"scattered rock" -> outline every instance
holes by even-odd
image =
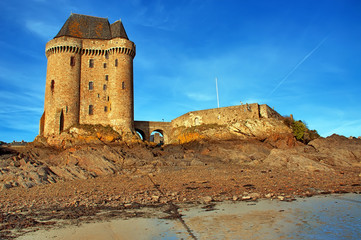
[[[270,198],[274,196],[274,194],[273,193],[269,193],[265,195],[266,198]]]
[[[155,195],[153,195],[152,198],[153,201],[158,202],[160,197],[161,196]]]
[[[210,196],[206,196],[202,198],[202,199],[205,204],[208,204],[214,199]]]
[[[247,184],[242,186],[245,187],[247,189],[255,189],[255,186],[252,184]]]
[[[254,200],[258,199],[259,197],[260,199],[260,194],[258,193],[253,193],[249,194],[249,196],[250,197]]]
[[[3,183],[4,184],[0,184],[0,191],[4,191],[3,190],[11,188],[13,186],[11,184]]]
[[[251,196],[242,196],[242,200],[250,200],[251,198]]]
[[[205,164],[201,161],[196,159],[193,159],[190,163],[191,166],[202,166]]]
[[[277,197],[280,201],[284,201],[285,199],[285,197],[283,196],[279,196]]]

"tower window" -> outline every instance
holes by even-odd
[[[109,55],[107,50],[105,53],[105,58],[108,59],[109,59]]]
[[[51,91],[53,94],[54,90],[55,82],[53,79],[51,82]]]
[[[93,107],[94,109],[93,105],[89,105],[89,115],[93,115],[93,109],[94,111]]]
[[[73,56],[71,56],[70,61],[70,66],[75,66],[75,57]]]
[[[126,83],[122,82],[122,89],[125,89],[125,84]]]
[[[98,98],[100,98],[100,94],[97,94]]]
[[[107,112],[108,110],[107,106],[104,106],[104,112]]]
[[[109,101],[109,95],[107,98],[107,101]]]
[[[115,59],[115,67],[119,66],[118,65],[118,59]]]
[[[106,68],[107,66],[107,64],[105,63],[103,63],[103,67]]]
[[[105,83],[103,86],[103,90],[106,90],[107,89],[107,85]]]
[[[68,112],[68,106],[66,106],[65,111],[67,114]]]
[[[93,90],[94,88],[94,84],[91,80],[89,83],[89,90]]]
[[[93,68],[94,66],[94,59],[90,59],[89,62],[89,68]]]
[[[105,79],[107,82],[109,78],[108,75],[105,75]]]

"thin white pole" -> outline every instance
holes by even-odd
[[[217,76],[215,79],[216,83],[216,87],[217,97],[217,106],[219,109],[219,98],[218,89]]]

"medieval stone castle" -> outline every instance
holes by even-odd
[[[44,112],[40,120],[40,135],[47,137],[57,135],[63,131],[79,124],[98,124],[110,126],[116,131],[122,134],[134,134],[136,130],[146,140],[150,141],[150,134],[155,130],[161,133],[164,137],[164,141],[167,142],[168,133],[173,128],[182,126],[187,127],[203,124],[223,123],[229,121],[234,121],[247,118],[269,118],[279,115],[266,105],[251,104],[189,112],[169,122],[134,121],[133,74],[133,60],[136,53],[135,44],[129,40],[122,23],[120,20],[110,24],[106,18],[102,18],[77,14],[71,14],[57,35],[46,44],[47,70],[44,108]]]

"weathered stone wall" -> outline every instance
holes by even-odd
[[[81,39],[69,37],[59,37],[48,42],[46,46],[46,53],[48,60],[45,97],[43,127],[43,135],[48,136],[54,134],[59,134],[61,130],[66,129],[77,124],[96,124],[109,125],[119,132],[132,132],[134,128],[133,72],[133,59],[135,55],[135,47],[134,43],[126,39],[120,38],[115,38],[110,40],[90,39]]]
[[[259,106],[260,112],[260,116],[263,118],[271,118],[280,119],[283,117],[280,114],[273,109],[268,106],[269,105],[264,104]]]
[[[221,125],[226,123],[235,122],[241,119],[245,119],[249,118],[252,119],[260,117],[259,112],[259,104],[247,104],[245,105],[234,106],[228,107],[218,108],[196,111],[192,111],[185,114],[177,118],[172,120],[172,127],[182,127],[180,126],[188,127],[200,125],[205,124],[217,124]]]
[[[177,118],[172,120],[172,126],[174,128],[183,126],[186,127],[190,127],[199,125],[204,124],[217,124],[221,125],[234,123],[238,121],[248,119],[271,118],[279,118],[280,116],[278,113],[266,105],[259,105],[256,103],[251,104],[247,104],[227,107],[218,108],[196,111],[189,112]]]

